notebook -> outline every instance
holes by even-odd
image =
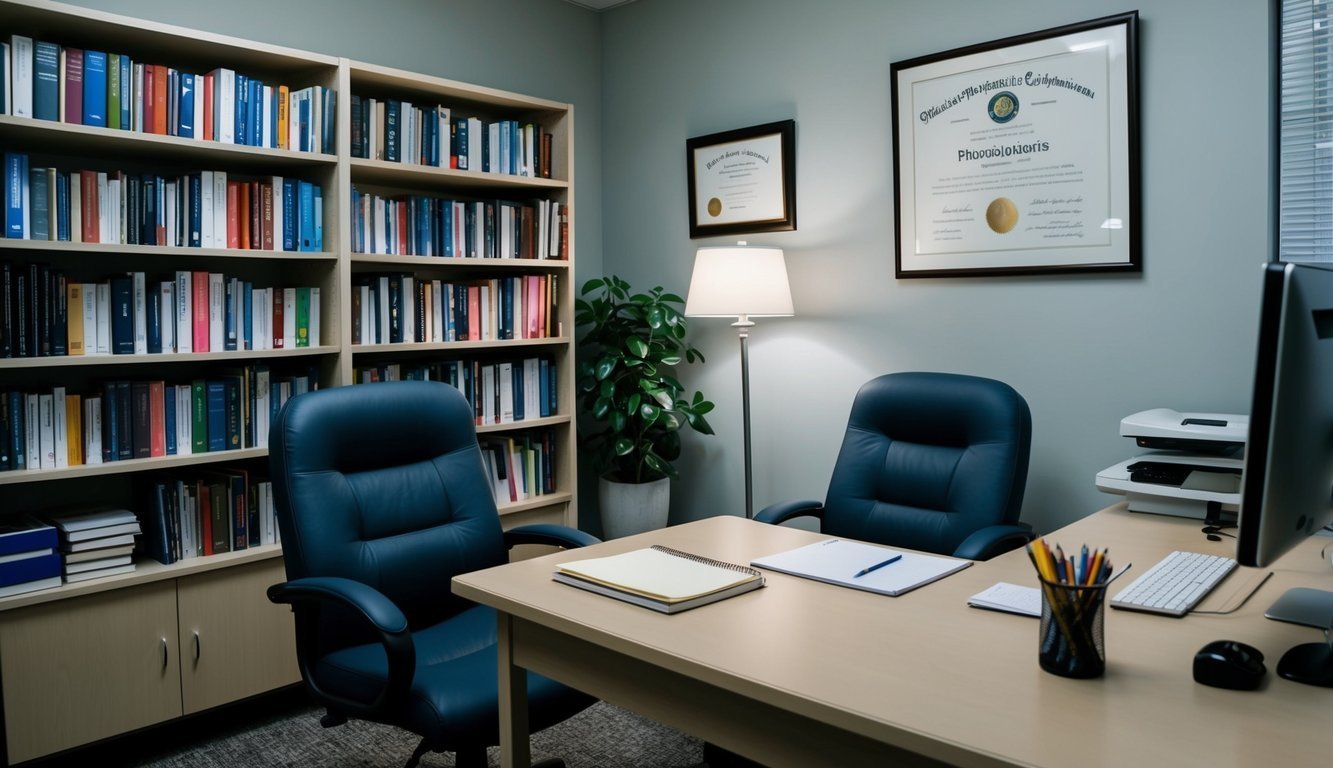
[[[1006,582],[999,582],[968,599],[968,604],[975,607],[1020,614],[1040,618],[1042,601],[1039,589],[1035,587],[1021,586]]]
[[[830,539],[756,559],[751,562],[752,566],[828,583],[890,596],[898,596],[969,566],[971,561],[898,550],[846,539]]]
[[[757,589],[764,585],[763,574],[752,568],[711,559],[658,545],[611,556],[559,563],[553,577],[556,581],[666,613],[676,613]]]

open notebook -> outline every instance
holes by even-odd
[[[556,581],[667,613],[676,613],[759,588],[765,584],[762,574],[755,569],[702,557],[659,545],[611,556],[559,563],[553,577]]]
[[[843,539],[829,539],[798,548],[755,559],[750,564],[754,566],[837,585],[892,596],[896,596],[946,576],[971,565],[971,561],[891,549],[861,542]]]

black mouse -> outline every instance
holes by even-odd
[[[1194,656],[1193,673],[1196,682],[1216,687],[1238,690],[1252,690],[1258,687],[1266,671],[1262,653],[1252,646],[1233,640],[1217,640],[1207,644]]]

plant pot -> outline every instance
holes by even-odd
[[[599,480],[599,507],[604,539],[612,539],[666,527],[668,521],[670,480],[666,478],[639,484],[614,482],[603,478]]]

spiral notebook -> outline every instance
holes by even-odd
[[[764,587],[764,576],[755,569],[691,554],[660,545],[611,556],[566,562],[558,565],[553,577],[555,581],[666,613],[676,613]]]

